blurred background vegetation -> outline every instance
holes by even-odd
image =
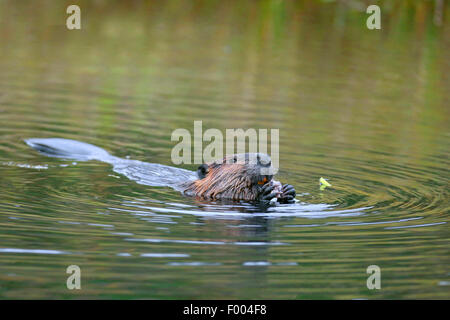
[[[296,137],[300,144],[349,140],[348,135],[354,136],[354,129],[366,123],[383,123],[397,134],[390,137],[412,144],[432,137],[430,130],[445,130],[448,124],[449,44],[448,3],[442,0],[406,1],[284,1],[278,0],[246,1],[116,1],[93,0],[76,2],[81,7],[82,29],[70,31],[64,26],[68,15],[64,12],[71,1],[0,1],[0,38],[1,101],[7,103],[15,95],[33,95],[32,99],[40,100],[31,110],[59,114],[68,127],[69,119],[79,119],[80,132],[89,132],[89,136],[129,129],[124,124],[128,118],[137,132],[154,128],[148,137],[171,145],[166,136],[177,127],[191,127],[194,119],[209,120],[203,125],[216,128],[248,127],[283,128],[281,140]],[[367,30],[365,7],[375,2],[381,7],[382,30]],[[320,135],[310,134],[310,122],[331,127]],[[420,128],[412,135],[407,128],[429,119],[433,124]],[[63,99],[67,107],[47,102],[47,95]],[[364,128],[370,136],[377,136],[376,126],[370,125]],[[88,115],[102,118],[84,126]],[[26,86],[32,87],[29,92],[23,91]],[[253,117],[260,110],[262,117]]]

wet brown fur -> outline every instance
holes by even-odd
[[[233,163],[235,161],[235,154],[226,158],[219,163],[215,162],[211,164],[207,165],[207,171],[204,177],[188,183],[185,187],[184,193],[188,195],[209,199],[225,199],[250,201],[257,200],[260,193],[261,185],[257,182],[262,180],[264,176],[259,175],[259,171],[261,167],[257,164],[241,163]],[[269,176],[267,182],[272,178]]]

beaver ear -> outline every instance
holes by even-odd
[[[202,165],[198,167],[197,174],[199,178],[199,179],[203,179],[205,177],[209,170],[209,166],[206,164],[202,164]]]

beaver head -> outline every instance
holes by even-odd
[[[196,196],[208,199],[220,199],[243,200],[251,201],[252,200],[257,200],[263,185],[272,179],[272,168],[270,156],[262,153],[246,153],[244,154],[236,154],[227,156],[220,160],[207,164],[203,164],[198,168],[197,173],[199,179],[192,182],[188,185],[184,192],[189,195]]]

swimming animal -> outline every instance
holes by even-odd
[[[110,155],[106,150],[88,143],[68,139],[56,138],[32,138],[24,141],[30,146],[46,156],[77,160],[81,161],[96,160],[111,164],[115,172],[124,175],[130,179],[144,185],[170,187],[181,192],[185,195],[210,200],[218,200],[222,199],[240,201],[252,201],[290,203],[295,202],[296,193],[293,186],[275,181],[270,173],[272,168],[271,159],[266,153],[250,153],[229,155],[210,163],[201,164],[196,172],[155,163],[148,163],[136,160],[124,159]]]

